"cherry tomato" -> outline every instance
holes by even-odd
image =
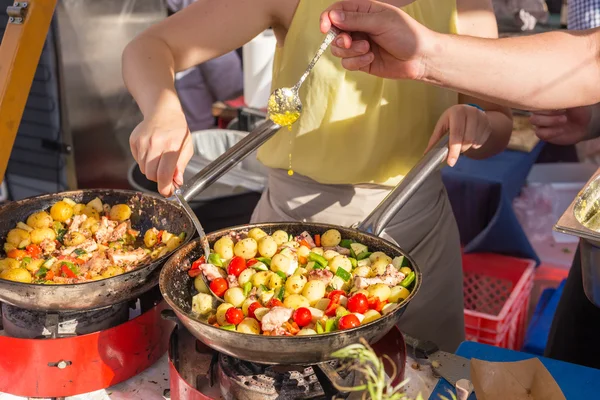
[[[296,309],[292,315],[293,321],[301,327],[304,327],[308,325],[312,322],[312,316],[311,311],[307,308],[303,307],[299,307],[301,308]]]
[[[341,330],[349,329],[354,328],[360,326],[360,322],[357,316],[353,314],[348,314],[339,319],[338,324],[338,328]]]
[[[26,251],[17,249],[13,249],[8,252],[7,255],[9,258],[13,258],[19,261],[28,256],[28,254]]]
[[[217,278],[210,283],[210,288],[215,294],[216,295],[220,297],[226,292],[228,288],[228,284],[226,280],[223,278]]]
[[[388,301],[383,302],[377,297],[376,296],[368,299],[368,304],[369,308],[373,309],[379,312],[381,311],[383,307],[387,302]]]
[[[226,321],[231,324],[236,325],[237,325],[243,321],[244,317],[243,311],[237,308],[232,307],[228,309],[227,310],[225,316]]]
[[[191,267],[190,270],[194,270],[199,269],[199,267],[200,265],[205,263],[205,256],[201,256],[199,259],[193,262]]]
[[[267,304],[268,309],[269,308],[278,307],[283,307],[283,303],[278,299],[276,298],[272,298]]]
[[[248,260],[246,264],[247,267],[250,267],[255,264],[258,263],[258,260],[253,258],[253,259]]]
[[[369,306],[367,297],[362,293],[357,293],[351,297],[348,301],[347,307],[350,312],[363,314],[367,311]]]
[[[38,258],[41,256],[42,252],[42,251],[41,247],[35,244],[31,244],[26,247],[26,252],[33,258]]]
[[[258,302],[253,302],[248,308],[248,317],[252,318],[256,318],[255,313],[254,315],[255,310],[262,307],[262,305]]]
[[[231,259],[227,269],[228,274],[238,277],[241,273],[241,272],[247,268],[244,258],[237,256],[236,256]]]
[[[330,300],[339,302],[339,298],[346,295],[346,292],[342,290],[333,290],[327,296]]]

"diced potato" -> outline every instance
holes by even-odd
[[[64,236],[64,241],[65,245],[70,246],[76,246],[82,243],[86,240],[86,238],[82,233],[78,232],[72,232]]]
[[[24,283],[32,283],[32,277],[28,270],[24,268],[13,268],[11,269],[7,269],[1,272],[0,273],[0,279],[2,279],[19,282]]]
[[[311,306],[315,306],[317,302],[325,296],[326,288],[326,283],[320,280],[314,280],[308,282],[304,287],[302,292],[303,296],[307,298]]]
[[[317,333],[315,330],[308,328],[302,328],[297,334],[297,336],[314,335],[318,334]]]
[[[269,281],[271,276],[274,273],[271,271],[260,271],[252,275],[251,280],[253,286],[258,288],[262,285],[266,286]]]
[[[94,217],[90,217],[84,221],[81,226],[83,230],[87,230],[92,234],[97,232],[99,228],[99,220]]]
[[[305,297],[299,294],[292,294],[284,298],[283,305],[288,308],[295,309],[302,307],[309,307],[310,305],[309,300]]]
[[[235,307],[241,307],[241,306],[246,298],[246,297],[243,292],[243,289],[239,287],[232,287],[234,288],[230,288],[225,292],[224,296],[224,300],[228,303],[232,304]]]
[[[383,275],[385,272],[389,264],[386,259],[379,259],[371,264],[371,269],[375,275]]]
[[[68,205],[72,207],[76,206],[77,203],[71,199],[69,198],[63,198],[63,200],[62,201]]]
[[[410,291],[406,288],[401,286],[396,286],[391,289],[390,295],[388,299],[389,302],[393,303],[397,303],[405,299],[410,295]]]
[[[271,310],[269,308],[265,308],[263,307],[261,308],[257,308],[254,312],[254,314],[256,318],[258,321],[262,321],[263,317]]]
[[[153,228],[148,230],[147,230],[145,234],[144,235],[144,243],[146,247],[150,248],[154,246],[158,241],[158,235],[159,231],[157,229]]]
[[[334,273],[336,272],[338,268],[341,268],[349,272],[352,271],[352,265],[350,261],[347,257],[342,255],[338,255],[331,260],[328,265],[330,270]]]
[[[237,331],[240,332],[248,334],[259,334],[260,332],[260,325],[258,321],[256,319],[252,318],[245,318],[237,327]]]
[[[375,263],[376,261],[381,260],[381,259],[386,260],[386,265],[392,263],[392,259],[384,253],[382,252],[373,252],[369,257],[371,263]]]
[[[321,239],[321,245],[324,247],[334,247],[338,245],[341,241],[341,234],[338,230],[334,229],[331,229],[322,234]]]
[[[341,277],[337,276],[334,276],[329,284],[334,290],[344,290],[348,289],[350,285],[350,281],[348,282],[344,281]]]
[[[354,276],[365,277],[365,278],[369,276],[371,273],[371,268],[367,266],[360,266],[362,267],[357,267],[353,272],[353,274]]]
[[[11,258],[6,258],[4,259],[0,259],[0,272],[10,269],[17,268],[20,266],[20,262],[18,260]]]
[[[330,301],[329,299],[325,298],[321,298],[311,307],[313,307],[322,311],[326,310],[329,305]]]
[[[248,237],[249,237],[253,239],[258,242],[260,239],[267,236],[267,233],[263,230],[259,228],[252,228],[248,233]]]
[[[391,289],[386,285],[381,283],[377,283],[379,284],[372,285],[367,288],[370,297],[377,297],[382,301],[387,301],[389,298],[391,294]]]
[[[10,230],[7,235],[6,242],[14,245],[17,246],[23,241],[31,239],[30,238],[30,233],[22,229],[16,228],[11,230]]]
[[[330,261],[331,260],[335,257],[340,255],[339,253],[333,250],[328,250],[324,252],[323,256],[326,260]]]
[[[115,220],[121,222],[128,220],[131,216],[132,212],[131,208],[126,204],[118,204],[113,206],[110,210],[109,216],[111,220]]]
[[[122,274],[124,272],[123,268],[115,266],[110,266],[105,269],[105,271],[101,274],[103,278],[108,278]]]
[[[182,239],[177,236],[173,236],[166,244],[166,246],[169,251],[173,251],[174,250],[181,245],[182,241]]]
[[[324,255],[324,251],[323,248],[319,247],[314,247],[316,248],[311,249],[311,253],[312,252],[319,255],[323,256]]]
[[[275,289],[280,287],[283,286],[283,279],[280,275],[276,274],[272,274],[269,280],[268,287],[270,289]]]
[[[59,201],[52,206],[50,210],[50,215],[55,221],[64,222],[71,218],[73,215],[73,209],[70,205],[63,201]]]
[[[28,217],[27,221],[27,225],[33,228],[43,228],[48,227],[53,223],[52,218],[46,211],[42,211],[33,214]]]
[[[234,254],[247,260],[255,258],[258,250],[258,246],[257,241],[251,238],[247,238],[241,240],[235,244],[234,249]]]
[[[13,244],[6,242],[3,247],[6,254],[12,250],[17,249],[17,246]]]
[[[56,234],[54,230],[50,228],[44,227],[46,228],[37,228],[32,231],[30,235],[31,237],[31,241],[36,244],[38,244],[45,240],[45,239],[52,240],[52,241],[56,239]]]
[[[286,292],[290,294],[300,294],[307,282],[307,277],[300,275],[294,275],[289,277],[286,281],[285,286]]]
[[[271,235],[273,239],[274,239],[278,246],[283,244],[284,243],[288,242],[289,238],[289,236],[286,231],[278,230]]]
[[[204,293],[200,293],[192,297],[192,311],[202,316],[207,315],[213,311],[213,299],[211,295]]]
[[[100,218],[100,214],[96,209],[89,207],[85,207],[81,214],[83,214],[90,218],[95,218],[93,219],[99,220]]]
[[[26,224],[22,222],[18,222],[16,226],[19,229],[26,230],[24,231],[30,232],[34,229],[33,228]]]
[[[310,250],[308,247],[304,246],[300,246],[298,249],[297,254],[298,256],[307,258],[309,256]]]
[[[375,310],[369,310],[364,314],[364,318],[361,324],[366,324],[370,322],[374,321],[380,318],[381,318],[381,314]]]
[[[220,325],[225,325],[227,324],[226,320],[225,315],[228,309],[234,307],[232,304],[227,303],[223,303],[218,306],[218,307],[216,311],[216,315],[217,323]]]
[[[194,286],[198,292],[207,294],[211,294],[209,289],[206,285],[201,275],[198,275],[194,280]]]
[[[366,266],[369,267],[371,266],[371,261],[367,258],[365,258],[365,259],[357,261],[357,266],[360,267]]]
[[[314,322],[319,319],[323,318],[324,316],[325,315],[323,310],[313,307],[308,307],[309,311],[310,311]]]
[[[97,197],[91,201],[88,204],[87,202],[87,207],[93,209],[99,213],[103,212],[103,208],[102,201]]]
[[[274,272],[278,272],[278,271],[282,272],[287,275],[291,271],[292,265],[292,260],[281,253],[274,255],[271,261],[271,268]]]
[[[79,215],[83,214],[83,212],[86,207],[84,204],[79,203],[75,205],[74,204],[73,209],[74,215]]]
[[[246,269],[242,271],[238,277],[238,283],[242,286],[249,281],[251,281],[252,276],[255,274],[255,270],[252,268],[246,268]]]
[[[276,242],[271,236],[265,236],[258,240],[258,251],[261,256],[269,258],[273,257],[277,251],[278,246]]]
[[[215,252],[223,259],[229,259],[233,258],[234,254],[234,244],[232,239],[228,236],[224,236],[215,242],[214,247]]]

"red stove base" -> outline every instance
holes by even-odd
[[[160,303],[136,318],[110,329],[76,337],[53,339],[23,339],[0,336],[0,392],[26,397],[66,397],[100,390],[122,382],[138,374],[153,364],[167,351],[169,335],[173,329],[174,323],[161,318],[161,311],[167,307],[165,302]]]
[[[208,371],[207,363],[210,363],[216,352],[191,336],[184,328],[176,327],[171,335],[169,354],[170,400],[205,400],[222,399],[218,382],[209,383],[207,377],[198,376],[199,371]],[[406,360],[406,347],[403,336],[398,328],[394,328],[382,339],[372,346],[376,353],[380,356],[387,354],[395,363],[397,370],[397,375],[392,384],[396,385],[404,380]],[[178,352],[178,359],[181,371],[175,367],[174,352]],[[386,373],[391,376],[392,368],[386,360]],[[182,364],[190,366],[186,369]]]

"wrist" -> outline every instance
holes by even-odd
[[[429,35],[425,36],[426,38],[423,42],[420,52],[421,66],[421,73],[417,80],[421,81],[441,85],[443,84],[443,76],[442,72],[444,59],[444,53],[448,44],[448,35],[443,34],[429,30]]]
[[[152,118],[157,115],[170,114],[170,115],[179,114],[183,115],[183,110],[180,102],[175,90],[172,91],[166,90],[162,92],[158,99],[152,103],[141,109],[144,119],[147,120]]]

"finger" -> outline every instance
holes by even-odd
[[[349,31],[358,31],[370,34],[377,34],[381,32],[382,26],[381,16],[376,13],[357,12],[353,11],[335,9],[328,12],[330,22],[342,30]]]
[[[452,167],[455,165],[460,155],[463,141],[464,137],[465,123],[465,117],[449,117],[449,140],[448,165]]]
[[[353,40],[352,36],[350,34],[346,33],[342,33],[336,37],[332,44],[332,47],[340,47],[343,49],[347,49],[351,47]]]
[[[557,115],[547,115],[535,114],[530,117],[530,123],[535,126],[542,127],[550,127],[564,124],[569,120],[565,114]]]
[[[448,112],[445,112],[438,120],[435,127],[432,135],[431,136],[426,149],[425,152],[426,153],[436,144],[443,135],[447,133],[448,129]]]
[[[140,170],[145,176],[146,174],[146,157],[148,145],[147,146],[147,141],[144,139],[140,139],[137,144],[137,150],[138,148],[137,155],[138,159],[137,161],[140,168]]]
[[[342,66],[347,69],[351,71],[361,70],[365,69],[368,73],[368,66],[373,62],[374,58],[374,53],[370,52],[366,54],[358,57],[343,58],[341,62]]]
[[[532,115],[545,115],[549,116],[554,115],[561,115],[566,113],[566,110],[545,110],[541,111],[538,111],[532,112]]]
[[[194,152],[193,146],[191,140],[191,135],[188,135],[185,141],[178,159],[175,174],[174,180],[178,185],[182,185],[184,181],[183,176],[185,169],[190,160],[193,156]]]
[[[464,153],[477,144],[477,137],[480,133],[480,124],[481,118],[478,114],[482,111],[475,109],[473,110],[468,110],[464,115],[465,126],[463,139],[461,149],[461,153]]]
[[[557,127],[536,128],[535,130],[536,136],[542,140],[546,141],[550,141],[555,139],[565,134],[565,128],[562,126],[555,126]]]
[[[164,196],[168,196],[172,193],[173,189],[173,181],[177,165],[177,161],[179,157],[179,152],[175,151],[170,151],[163,153],[157,166],[157,183],[158,189],[160,194]]]
[[[331,50],[333,55],[340,58],[347,58],[356,57],[367,54],[370,50],[370,45],[368,41],[364,40],[354,41],[348,47],[344,48],[340,46],[332,46]]]

